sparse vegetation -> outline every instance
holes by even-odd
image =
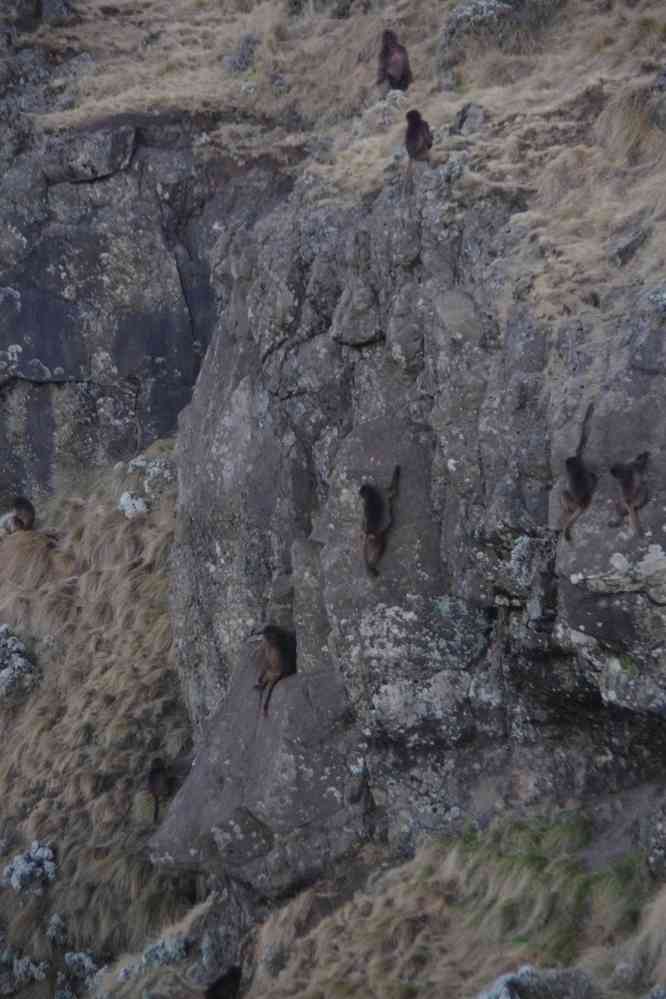
[[[456,194],[463,198],[493,187],[527,192],[525,255],[541,262],[532,282],[540,316],[547,318],[591,287],[612,290],[616,274],[608,260],[608,237],[637,218],[651,227],[650,250],[629,264],[636,285],[662,282],[666,247],[664,170],[666,131],[656,124],[652,60],[666,59],[666,31],[661,2],[643,0],[632,6],[570,3],[538,42],[517,53],[487,47],[455,68],[447,88],[433,74],[433,43],[442,27],[445,6],[432,0],[381,7],[272,0],[154,0],[138,9],[134,0],[79,0],[80,22],[40,30],[35,39],[58,55],[73,47],[94,53],[95,71],[81,78],[75,108],[41,118],[45,128],[61,128],[128,111],[234,112],[233,123],[213,125],[198,156],[234,153],[240,158],[283,150],[325,148],[328,155],[298,164],[334,191],[357,194],[378,189],[403,138],[405,109],[418,106],[440,137],[433,158],[441,164],[454,147],[468,158]],[[15,898],[0,892],[0,911],[12,945],[41,961],[55,952],[50,927],[57,910],[69,948],[89,949],[99,957],[145,946],[146,940],[190,910],[195,898],[191,883],[154,871],[142,851],[150,831],[151,804],[142,788],[154,752],[173,760],[188,745],[189,727],[171,657],[166,568],[173,527],[173,499],[136,521],[125,520],[103,483],[74,495],[70,487],[52,502],[48,518],[59,534],[55,547],[44,534],[17,534],[1,542],[0,621],[14,629],[37,659],[44,675],[26,706],[1,712],[5,745],[0,763],[5,829],[0,829],[3,868],[35,838],[57,848],[58,877],[44,897],[30,898],[17,911]],[[260,947],[277,927],[290,939],[276,978],[260,967],[251,997],[380,996],[384,999],[470,995],[498,974],[529,960],[543,964],[582,961],[607,977],[618,953],[640,963],[646,983],[666,976],[666,892],[652,898],[641,857],[629,857],[601,872],[587,871],[580,856],[590,834],[589,824],[577,817],[554,824],[536,821],[498,825],[481,836],[470,827],[460,841],[430,846],[303,935],[287,930],[302,910],[303,900],[272,916],[260,930]],[[377,40],[388,22],[408,45],[415,81],[407,97],[395,95],[379,105],[373,87]],[[130,996],[156,983],[164,995],[183,995],[187,976],[179,969],[151,970],[113,994]],[[448,138],[448,125],[467,101],[482,104],[489,124],[471,137]],[[228,62],[249,37],[258,40],[241,66]],[[636,664],[623,656],[622,667],[631,676]]]
[[[47,930],[55,912],[65,926],[67,950],[91,950],[98,958],[141,945],[148,935],[190,908],[194,900],[192,883],[155,870],[142,850],[152,827],[152,809],[144,781],[154,751],[172,760],[189,747],[189,726],[171,656],[172,638],[167,606],[166,566],[173,530],[173,497],[166,496],[156,512],[129,522],[117,509],[111,489],[102,481],[91,493],[54,498],[42,519],[57,532],[57,542],[41,531],[14,534],[0,542],[3,566],[0,588],[0,619],[27,640],[40,665],[41,679],[23,706],[2,709],[3,750],[0,762],[3,821],[0,871],[35,839],[51,846],[56,853],[57,873],[45,892],[17,901],[14,891],[0,891],[0,914],[12,946],[36,959],[51,959],[56,951]]]
[[[426,998],[472,996],[496,976],[526,963],[548,966],[581,962],[609,981],[618,960],[636,961],[639,953],[645,984],[658,978],[662,950],[653,927],[663,907],[661,894],[646,908],[652,888],[642,856],[629,855],[599,871],[587,870],[581,853],[591,840],[592,826],[580,812],[550,822],[540,818],[498,822],[484,833],[467,832],[462,838],[424,847],[411,862],[386,873],[364,892],[323,921],[305,939],[288,930],[288,908],[267,921],[260,931],[258,955],[276,948],[275,923],[279,921],[291,947],[283,970],[274,978],[260,965],[251,999],[311,999],[326,995],[355,995],[399,999],[410,993]],[[609,986],[608,996],[628,995]]]

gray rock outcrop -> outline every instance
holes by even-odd
[[[464,0],[452,9],[448,15],[438,44],[436,64],[440,71],[445,71],[463,59],[467,47],[474,44],[485,46],[490,45],[509,50],[519,51],[527,37],[532,37],[550,22],[559,9],[564,5],[565,0]]]
[[[567,308],[546,307],[533,288],[547,279],[547,245],[530,226],[530,189],[469,179],[471,152],[416,176],[408,194],[399,179],[357,203],[335,195],[313,177],[295,178],[264,156],[240,168],[200,142],[218,116],[121,116],[58,135],[37,133],[21,112],[66,106],[67,92],[48,96],[49,68],[38,52],[18,53],[9,42],[0,145],[5,198],[0,208],[0,461],[8,489],[49,489],[58,470],[117,461],[143,484],[125,491],[150,506],[171,483],[173,465],[125,465],[139,449],[173,430],[179,409],[177,534],[172,556],[172,608],[180,674],[196,734],[195,764],[149,845],[154,862],[198,868],[228,886],[229,904],[217,972],[238,963],[242,934],[264,903],[293,891],[375,834],[408,851],[423,837],[487,822],[499,812],[614,795],[661,776],[666,747],[664,486],[666,289],[632,280],[631,267],[650,246],[650,226],[613,233],[604,253],[616,264],[612,289],[576,285]],[[546,23],[560,3],[474,1],[454,9],[443,31],[441,66],[455,63],[468,40],[491,30],[502,45]],[[376,580],[368,576],[361,554],[359,484],[368,480],[385,489],[397,464],[402,472],[393,525]],[[258,716],[256,635],[269,620],[296,631],[299,671],[277,685],[268,719]],[[566,543],[559,528],[564,462],[575,451],[588,402],[596,403],[585,457],[600,478],[593,502]],[[609,466],[649,450],[649,501],[640,513],[643,534],[608,524],[618,494]],[[585,979],[530,971],[519,986],[529,991],[532,974],[554,996],[587,996]],[[662,816],[650,832],[654,873],[661,871],[666,851]],[[457,126],[463,133],[492,127],[493,118],[468,107]]]
[[[26,698],[39,682],[40,674],[35,664],[29,656],[24,645],[17,636],[13,635],[7,625],[0,625],[0,706],[20,704]]]
[[[307,672],[288,677],[275,689],[267,718],[259,710],[256,651],[248,647],[233,678],[226,703],[209,723],[205,745],[196,756],[190,775],[151,844],[153,860],[223,872],[241,879],[263,897],[280,895],[296,881],[308,881],[319,873],[322,855],[333,859],[366,841],[369,831],[366,777],[359,745],[360,733],[350,722],[350,711],[341,681],[330,671]]]
[[[26,4],[0,16],[9,27],[0,61],[0,163],[3,193],[0,216],[0,489],[31,493],[53,489],[59,480],[132,456],[156,439],[174,431],[178,412],[189,399],[219,304],[210,277],[197,232],[201,205],[215,190],[214,179],[194,167],[193,141],[202,127],[186,115],[128,116],[94,122],[85,128],[46,133],[33,123],[28,114],[68,109],[79,78],[91,70],[90,58],[69,51],[56,57],[59,86],[51,87],[55,67],[46,50],[17,44],[15,30],[28,30],[49,13],[46,4]],[[34,24],[26,22],[28,7],[36,12]]]
[[[299,191],[227,247],[214,268],[224,279],[228,301],[178,436],[179,504],[173,599],[181,671],[201,747],[229,713],[238,714],[236,687],[248,635],[270,619],[296,626],[301,673],[326,672],[340,681],[362,734],[358,746],[377,820],[397,846],[454,825],[470,815],[485,822],[497,809],[555,799],[561,801],[631,785],[657,771],[664,744],[662,666],[663,649],[661,508],[652,501],[643,509],[644,537],[607,525],[616,483],[602,474],[593,506],[576,524],[574,545],[557,535],[564,458],[575,450],[586,402],[596,400],[588,460],[599,471],[644,449],[659,454],[662,425],[660,345],[663,320],[653,293],[627,292],[628,326],[607,315],[603,350],[586,345],[586,307],[575,324],[565,317],[553,327],[536,319],[524,297],[524,198],[506,191],[470,199],[438,170],[421,179],[410,202],[390,185],[364,214],[335,207],[305,207]],[[395,523],[377,581],[368,579],[359,551],[359,484],[368,476],[385,489],[396,463],[403,467]],[[659,496],[663,470],[652,460],[650,492]],[[298,697],[299,684],[288,681],[279,696]],[[602,375],[607,357],[612,357],[612,376]]]
[[[518,972],[502,976],[488,989],[479,994],[478,999],[601,999],[601,993],[588,976],[583,971],[576,969],[538,970],[530,966],[524,966]]]

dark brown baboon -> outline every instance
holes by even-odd
[[[421,116],[420,112],[416,110],[411,110],[406,114],[407,126],[405,137],[405,145],[409,158],[409,165],[411,170],[413,161],[428,161],[433,143],[433,138],[431,130],[428,124]]]
[[[240,967],[235,966],[207,987],[205,994],[206,999],[234,999],[238,994],[242,975]]]
[[[169,789],[169,780],[167,770],[163,760],[159,757],[155,757],[153,761],[147,779],[147,787],[154,800],[154,807],[153,824],[157,823],[160,799],[166,799]]]
[[[10,511],[3,515],[0,519],[0,530],[4,530],[7,533],[13,533],[19,530],[31,530],[34,526],[36,515],[35,509],[31,501],[21,495],[13,499]]]
[[[598,476],[588,469],[582,458],[583,451],[586,445],[589,433],[589,422],[595,405],[591,402],[587,408],[582,425],[580,439],[575,455],[567,458],[565,462],[569,488],[564,490],[561,496],[562,513],[560,526],[567,541],[571,542],[571,527],[577,519],[589,506],[598,481]]]
[[[360,487],[359,493],[363,501],[363,516],[362,527],[364,560],[368,573],[373,576],[378,576],[377,566],[385,551],[388,533],[393,524],[393,503],[397,496],[400,476],[400,466],[396,464],[391,482],[386,492],[386,505],[387,515],[385,520],[384,511],[385,504],[380,491],[374,485],[367,483]]]
[[[642,533],[638,512],[647,502],[649,497],[646,479],[646,471],[649,458],[649,452],[643,452],[632,461],[624,464],[620,463],[615,464],[610,468],[610,472],[619,482],[622,494],[621,499],[617,501],[618,520],[609,522],[609,526],[621,526],[627,516],[637,536]]]
[[[274,687],[282,678],[296,673],[297,655],[296,638],[294,634],[274,624],[269,624],[262,630],[263,640],[263,649],[265,664],[254,688],[261,691],[259,702],[260,710],[264,692],[267,687],[267,694],[263,709],[264,716],[268,716],[268,708]]]
[[[377,83],[379,85],[388,85],[388,89],[397,89],[403,91],[407,90],[413,79],[406,48],[400,44],[395,33],[390,30],[384,30],[382,37],[382,43],[379,57]]]

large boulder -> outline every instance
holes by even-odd
[[[218,251],[215,269],[228,293],[223,314],[178,435],[179,502],[172,596],[179,666],[201,751],[206,752],[212,724],[238,684],[248,636],[271,619],[296,630],[301,674],[330,673],[338,678],[354,715],[377,827],[397,846],[410,846],[422,835],[461,826],[467,816],[484,823],[506,807],[570,800],[628,786],[659,771],[664,737],[661,712],[662,552],[655,540],[662,511],[652,499],[643,511],[644,537],[608,524],[615,479],[602,475],[593,505],[574,526],[574,544],[563,540],[558,529],[565,457],[575,451],[587,400],[596,399],[586,457],[598,473],[644,449],[657,451],[666,420],[660,386],[663,314],[657,289],[626,289],[627,316],[604,315],[605,343],[615,374],[611,379],[592,340],[593,318],[546,323],[530,305],[527,227],[523,194],[504,189],[475,198],[440,169],[419,175],[408,200],[391,183],[362,213],[328,202],[310,207],[299,191]],[[369,578],[361,555],[359,486],[367,480],[386,490],[396,465],[402,469],[393,525],[377,579]],[[650,469],[650,496],[661,494],[662,467],[655,460]],[[551,374],[578,343],[577,365]],[[581,365],[585,365],[586,394],[581,398]]]
[[[259,692],[255,688],[261,661],[255,643],[248,643],[231,683],[225,703],[209,723],[205,741],[159,832],[152,838],[150,848],[154,861],[223,872],[251,887],[261,896],[279,895],[295,883],[313,879],[327,863],[362,843],[369,836],[370,803],[363,757],[359,749],[360,734],[353,721],[342,682],[331,670],[296,674],[284,679],[274,689],[267,717],[260,710]]]

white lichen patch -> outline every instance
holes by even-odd
[[[14,705],[21,702],[34,688],[39,680],[39,671],[29,657],[23,643],[12,633],[7,625],[1,625],[0,630],[0,704],[7,704]]]
[[[18,894],[42,895],[46,884],[55,880],[57,869],[54,854],[48,844],[34,841],[29,850],[21,854],[16,855],[4,869],[3,876],[0,880],[0,886],[12,888]]]
[[[404,678],[383,685],[371,701],[376,720],[387,731],[397,732],[417,728],[425,722],[435,722],[445,730],[442,734],[447,735],[455,741],[460,733],[463,717],[467,712],[467,697],[469,686],[469,677],[461,673],[441,671],[423,683]]]
[[[650,544],[646,553],[634,564],[624,555],[615,551],[609,558],[611,571],[585,576],[581,574],[572,575],[570,579],[573,584],[585,583],[586,588],[592,593],[603,594],[614,594],[646,591],[657,603],[666,602],[666,554],[660,544]]]
[[[47,926],[47,938],[55,947],[61,947],[65,944],[67,937],[66,925],[64,919],[59,913],[55,912],[50,917]]]
[[[97,350],[92,355],[90,363],[92,377],[95,381],[114,380],[118,378],[118,370],[109,352],[105,350]]]
[[[98,966],[90,953],[86,952],[67,952],[64,956],[65,964],[70,975],[74,978],[80,981],[86,981],[94,976],[98,970]]]
[[[132,519],[138,516],[148,513],[148,507],[146,501],[141,497],[126,491],[120,497],[118,503],[118,509],[124,514],[127,519]]]

